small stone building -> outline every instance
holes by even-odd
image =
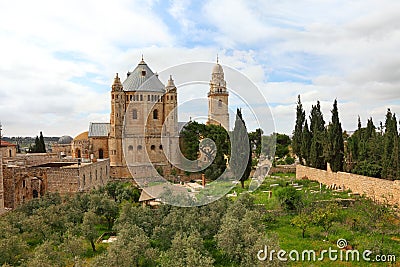
[[[61,157],[68,157],[72,156],[72,151],[71,147],[73,139],[71,136],[69,136],[65,135],[65,136],[60,137],[56,144],[53,144],[52,147],[52,152],[55,153]]]
[[[110,171],[109,159],[105,159],[83,162],[77,160],[73,161],[53,161],[58,159],[57,154],[54,158],[46,155],[36,155],[34,160],[31,159],[31,155],[24,155],[11,160],[3,161],[0,176],[0,198],[3,194],[4,204],[5,208],[14,208],[26,201],[43,196],[47,192],[54,193],[58,193],[63,196],[73,194],[79,192],[86,192],[104,185],[109,181]],[[38,156],[43,160],[37,160]],[[2,204],[0,200],[0,212]]]
[[[14,144],[3,140],[1,140],[0,143],[0,152],[2,157],[4,158],[11,157],[15,157],[17,152],[17,145]]]

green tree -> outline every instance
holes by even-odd
[[[208,138],[215,142],[215,148],[212,144],[210,146],[211,142],[205,142],[200,144],[200,148],[204,154],[208,156],[208,160],[212,160],[211,164],[204,172],[205,176],[209,179],[214,180],[218,178],[222,175],[226,168],[226,162],[224,156],[226,155],[230,155],[230,151],[229,138],[228,134],[222,126],[209,124],[205,126],[202,134],[203,138]]]
[[[397,127],[397,121],[396,116],[392,114],[389,108],[386,115],[385,128],[383,154],[383,162],[382,177],[387,179],[394,180],[399,178],[399,139]]]
[[[289,146],[291,145],[291,141],[289,136],[285,134],[276,133],[276,149],[275,156],[281,159],[285,157],[289,154]]]
[[[45,153],[46,151],[44,139],[42,132],[40,132],[39,141],[39,145],[38,152],[41,153]]]
[[[324,143],[326,142],[325,137],[326,137],[325,124],[321,110],[320,103],[321,102],[317,101],[317,105],[313,105],[312,107],[310,119],[310,130],[312,137],[311,145],[310,150],[310,166],[315,168],[322,169],[326,169],[326,163],[324,155]]]
[[[244,194],[229,207],[222,219],[221,226],[215,237],[218,247],[226,258],[229,266],[256,266],[260,263],[255,256],[259,250],[265,246],[267,246],[271,249],[279,250],[278,238],[269,238],[265,233],[264,227],[261,221],[262,217],[260,213],[256,210],[253,202],[255,198],[248,194]]]
[[[157,257],[157,253],[155,249],[151,248],[150,241],[142,229],[135,225],[125,225],[118,234],[115,242],[111,243],[106,253],[96,257],[92,265],[95,266],[131,266],[135,267],[142,266],[155,266],[155,261]]]
[[[293,153],[297,155],[299,159],[300,163],[303,163],[303,158],[304,158],[302,154],[303,150],[302,149],[302,141],[304,128],[305,118],[305,112],[302,105],[300,95],[298,95],[298,100],[296,110],[296,119],[295,128],[293,132],[292,143],[292,145]]]
[[[190,122],[186,124],[180,133],[180,146],[183,154],[186,158],[190,160],[194,160],[198,159],[199,153],[200,136],[205,130],[205,125],[203,124],[199,124],[198,122],[194,121],[190,121]]]
[[[343,133],[340,121],[339,120],[339,115],[337,106],[337,102],[336,98],[333,105],[332,114],[332,120],[328,127],[327,135],[328,139],[326,145],[327,149],[326,153],[327,157],[327,160],[330,164],[332,171],[336,172],[343,171],[344,152],[344,148]]]
[[[322,227],[325,232],[325,237],[328,238],[329,231],[332,227],[337,220],[338,222],[339,216],[339,208],[338,204],[334,203],[332,203],[328,205],[323,207],[319,207],[315,209],[312,213],[313,222],[318,226]]]
[[[177,232],[173,238],[171,247],[165,252],[161,254],[160,260],[161,266],[182,267],[213,266],[214,260],[208,253],[203,244],[204,242],[200,234],[196,231],[186,234],[181,232]]]
[[[310,152],[312,140],[312,136],[310,131],[309,130],[308,123],[306,119],[305,122],[302,135],[301,153],[305,161],[305,163],[308,167],[310,164]]]
[[[233,144],[232,153],[232,159],[230,163],[231,169],[237,178],[240,176],[240,180],[242,188],[244,188],[244,182],[249,178],[251,170],[252,159],[251,154],[251,146],[249,140],[245,123],[242,116],[241,110],[237,109],[235,124],[234,129],[232,133]],[[243,167],[245,167],[244,171],[242,174]]]
[[[91,197],[90,201],[90,205],[91,209],[97,216],[105,218],[107,220],[108,230],[111,230],[114,222],[118,215],[119,209],[118,204],[114,201],[110,199],[106,196],[101,194],[92,194]]]
[[[299,207],[301,206],[302,197],[301,193],[291,186],[286,186],[288,187],[279,188],[276,190],[274,192],[281,206],[284,210],[295,210]]]
[[[66,265],[65,258],[62,252],[58,250],[56,245],[54,242],[50,241],[45,241],[44,243],[36,247],[34,251],[33,256],[22,266],[33,266],[50,267],[57,266],[61,267]]]
[[[84,214],[83,221],[81,225],[81,229],[82,235],[84,238],[90,242],[93,252],[97,251],[96,250],[95,242],[98,237],[99,237],[99,233],[97,229],[96,228],[96,224],[98,223],[98,219],[97,215],[93,212],[89,211]]]
[[[301,229],[302,231],[302,238],[305,238],[305,234],[307,229],[312,225],[312,218],[310,214],[301,212],[292,219],[291,222],[293,225]]]
[[[254,131],[249,133],[249,138],[252,148],[252,149],[257,157],[259,157],[261,153],[262,141],[262,136],[263,132],[262,129],[258,128]]]

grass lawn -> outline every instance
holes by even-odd
[[[399,233],[400,223],[398,217],[390,214],[385,217],[387,221],[377,221],[375,227],[370,226],[370,217],[375,215],[359,203],[364,203],[362,197],[351,202],[349,206],[343,205],[339,211],[340,215],[328,232],[328,238],[321,226],[310,224],[305,233],[305,238],[302,238],[302,230],[292,225],[291,220],[297,215],[296,211],[283,211],[274,192],[279,188],[295,185],[303,193],[303,197],[312,199],[311,206],[343,199],[349,199],[348,191],[342,192],[329,190],[315,181],[305,180],[295,180],[295,174],[275,174],[266,178],[261,186],[252,194],[255,198],[255,204],[265,207],[266,217],[265,224],[267,233],[274,233],[278,236],[280,247],[288,253],[292,250],[296,250],[300,253],[305,250],[314,250],[317,258],[321,256],[321,251],[330,249],[338,250],[337,254],[339,259],[331,262],[327,253],[322,261],[311,262],[307,261],[289,261],[289,265],[296,266],[400,266],[400,237]],[[338,239],[345,239],[350,246],[349,250],[358,250],[360,254],[360,262],[345,261],[347,251],[338,249],[337,243]],[[396,263],[375,263],[375,255],[396,255]],[[251,181],[246,181],[244,190],[239,183],[231,192],[236,191],[237,195],[246,191]],[[363,261],[362,254],[364,250],[372,250],[371,262]],[[269,197],[269,191],[272,191],[272,198]],[[343,260],[340,260],[340,252],[343,256]]]

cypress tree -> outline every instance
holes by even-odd
[[[382,168],[383,166],[382,173],[382,177],[385,178],[389,179],[393,179],[392,165],[394,145],[395,141],[395,136],[397,136],[397,123],[396,118],[394,121],[393,119],[393,115],[389,108],[386,115],[385,127],[384,140],[383,145],[384,145],[383,149]]]
[[[232,139],[233,144],[231,150],[231,154],[232,158],[230,162],[230,166],[233,173],[237,179],[240,175],[239,181],[240,180],[242,188],[244,188],[244,182],[249,178],[251,170],[251,164],[252,160],[251,155],[251,146],[248,137],[247,129],[243,120],[241,110],[237,108],[237,111],[234,129],[232,135]],[[244,166],[245,164],[245,169],[243,173],[241,172]]]
[[[41,153],[45,153],[46,151],[44,139],[42,132],[40,132],[39,143],[40,144],[39,151],[37,152]]]
[[[35,143],[32,150],[33,153],[39,153],[40,145],[39,137],[37,136],[36,135],[35,142]]]
[[[296,111],[296,121],[295,128],[293,132],[292,145],[293,153],[297,155],[299,159],[300,163],[303,163],[303,159],[304,157],[302,154],[302,140],[303,130],[305,119],[305,112],[302,105],[300,95],[298,95],[298,99]]]
[[[328,146],[329,150],[327,152],[327,159],[331,166],[332,171],[336,172],[339,171],[343,171],[344,146],[343,135],[341,124],[339,120],[339,117],[337,105],[337,101],[336,98],[333,105],[332,116],[332,121],[328,129]]]
[[[326,162],[324,156],[323,146],[325,142],[326,131],[325,128],[325,122],[323,118],[323,114],[322,114],[319,101],[317,101],[317,105],[315,107],[313,104],[310,119],[310,129],[312,136],[311,146],[310,151],[310,166],[315,168],[322,169],[326,169]]]
[[[310,153],[312,138],[311,132],[309,130],[308,123],[306,119],[305,121],[304,127],[303,129],[302,136],[301,153],[304,158],[306,166],[310,166]]]

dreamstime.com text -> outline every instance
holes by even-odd
[[[317,251],[311,250],[305,250],[301,251],[293,250],[289,251],[281,250],[277,251],[272,249],[273,250],[268,250],[268,246],[265,246],[263,250],[258,251],[257,256],[258,260],[263,261],[272,261],[276,259],[283,262],[289,261],[295,261],[312,262],[323,261],[327,259],[331,261],[339,261],[358,262],[361,260],[368,262],[396,262],[396,255],[392,254],[384,255],[373,255],[373,252],[369,250],[365,250],[361,252],[357,250],[341,250],[347,246],[347,241],[343,239],[339,239],[337,242],[338,249],[330,247],[328,250],[322,250],[317,257]]]

